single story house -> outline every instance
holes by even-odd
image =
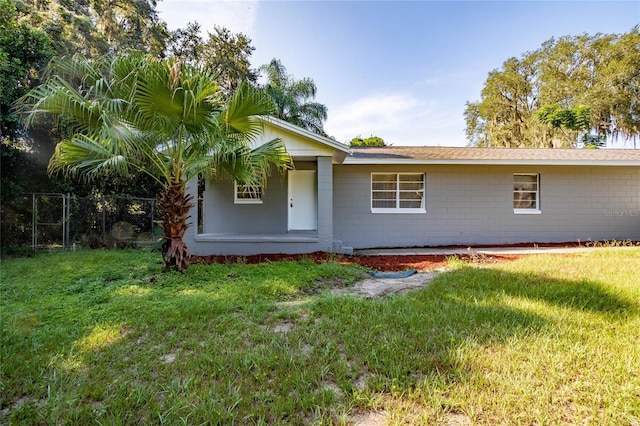
[[[383,247],[410,247],[557,242],[599,240],[640,240],[640,150],[620,149],[520,149],[432,147],[351,147],[277,119],[269,119],[264,122],[263,141],[282,138],[293,161],[293,168],[284,174],[274,173],[263,188],[248,188],[228,179],[205,185],[190,184],[189,191],[199,202],[192,215],[193,225],[183,238],[194,255],[218,254],[303,253],[318,251],[349,253],[356,249]]]

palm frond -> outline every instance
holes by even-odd
[[[277,138],[270,141],[253,149],[248,148],[246,145],[239,144],[232,146],[227,146],[223,149],[213,153],[210,157],[209,167],[213,166],[213,170],[200,170],[200,173],[209,173],[210,175],[219,177],[226,176],[245,184],[256,185],[266,185],[266,178],[272,170],[277,169],[284,170],[291,167],[291,160],[281,139]],[[205,166],[205,161],[198,166]]]
[[[247,165],[247,158],[250,153],[250,149],[246,145],[236,144],[225,147],[211,154],[212,163],[215,168],[212,173],[217,177],[228,177],[242,182],[249,181],[253,172]]]
[[[175,61],[164,61],[149,64],[141,69],[137,84],[134,101],[138,108],[135,114],[136,120],[142,128],[153,128],[161,132],[168,138],[175,137],[180,129],[190,134],[205,133],[217,125],[214,119],[215,113],[222,109],[222,101],[220,91],[210,75],[197,68],[190,67]]]
[[[324,134],[323,123],[327,118],[327,111],[326,106],[312,101],[316,97],[317,88],[312,78],[305,78],[298,80],[287,74],[285,68],[280,61],[274,59],[268,64],[262,66],[260,70],[266,73],[267,79],[264,89],[273,99],[277,109],[274,114],[279,118],[298,126],[319,134]]]
[[[227,135],[237,134],[241,134],[250,139],[257,137],[262,132],[262,122],[257,117],[269,115],[275,111],[275,106],[271,97],[264,92],[251,86],[247,82],[242,82],[232,96],[227,105],[226,109],[219,114],[219,119],[225,126]]]
[[[170,76],[167,71],[160,68],[165,66],[165,64],[147,64],[143,71],[143,75],[138,76],[136,80],[136,89],[133,95],[134,101],[137,107],[135,121],[143,128],[154,128],[161,131],[166,134],[170,134],[174,132],[175,128],[180,124],[183,110],[181,99],[176,99],[174,91],[171,86]]]
[[[248,160],[248,165],[254,172],[256,176],[260,179],[260,183],[266,184],[266,177],[274,166],[282,171],[291,168],[292,162],[291,158],[287,152],[284,143],[280,138],[276,138],[261,145],[251,150]]]
[[[85,135],[77,135],[71,139],[63,141],[58,144],[49,164],[49,171],[52,173],[63,171],[70,175],[92,179],[104,172],[113,172],[117,174],[125,175],[129,173],[131,163],[126,152],[121,152],[114,150],[112,144],[101,143],[97,138],[93,138]]]
[[[85,99],[76,88],[72,87],[69,83],[58,76],[54,76],[51,80],[33,90],[19,100],[18,112],[22,114],[25,125],[30,126],[34,124],[41,115],[49,114],[58,117],[59,121],[72,123],[79,129],[89,131],[97,125],[100,116],[98,103]]]
[[[286,67],[282,64],[280,60],[273,58],[268,65],[266,64],[259,67],[259,71],[265,73],[268,82],[267,85],[273,87],[280,89],[287,87],[289,84],[290,77],[286,71]]]
[[[268,164],[286,165],[288,160],[283,146],[271,142],[252,151],[249,147],[264,129],[260,118],[275,111],[273,100],[263,91],[243,82],[227,101],[210,73],[200,68],[185,65],[175,60],[158,60],[136,53],[111,57],[107,56],[94,62],[76,56],[52,61],[47,81],[23,98],[22,109],[27,124],[31,124],[41,114],[50,114],[69,126],[75,136],[60,143],[50,164],[50,172],[65,171],[70,174],[92,178],[104,173],[128,173],[132,169],[141,170],[166,183],[176,176],[195,177],[198,173],[213,174],[220,169],[244,181],[253,179],[252,173],[264,173]]]
[[[309,99],[313,99],[316,95],[317,88],[313,80],[309,78],[304,78],[297,81],[288,88],[294,98],[298,99],[299,102],[303,102]]]
[[[323,123],[327,118],[327,107],[323,104],[312,102],[301,104],[298,113],[299,119],[303,122],[302,127],[319,134],[324,134]]]
[[[75,55],[70,57],[55,57],[51,60],[44,73],[45,79],[50,79],[57,76],[78,86],[90,87],[102,76],[96,63],[88,61],[80,55]]]

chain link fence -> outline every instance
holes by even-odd
[[[27,194],[17,199],[8,206],[2,206],[2,247],[12,246],[19,247],[29,246],[36,249],[72,248],[78,246],[91,248],[110,247],[145,247],[152,248],[157,245],[163,233],[157,223],[159,219],[155,199],[149,198],[103,197],[77,197],[70,194]]]

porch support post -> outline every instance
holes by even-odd
[[[333,251],[333,170],[332,157],[317,157],[318,201],[317,221],[319,250],[330,252]]]

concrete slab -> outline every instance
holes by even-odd
[[[547,247],[541,246],[539,247],[485,247],[463,248],[399,248],[355,250],[353,254],[365,256],[392,256],[415,255],[463,255],[473,253],[487,255],[518,255],[541,254],[566,254],[597,250],[602,248],[590,247]],[[616,249],[631,249],[634,247],[616,247]]]

